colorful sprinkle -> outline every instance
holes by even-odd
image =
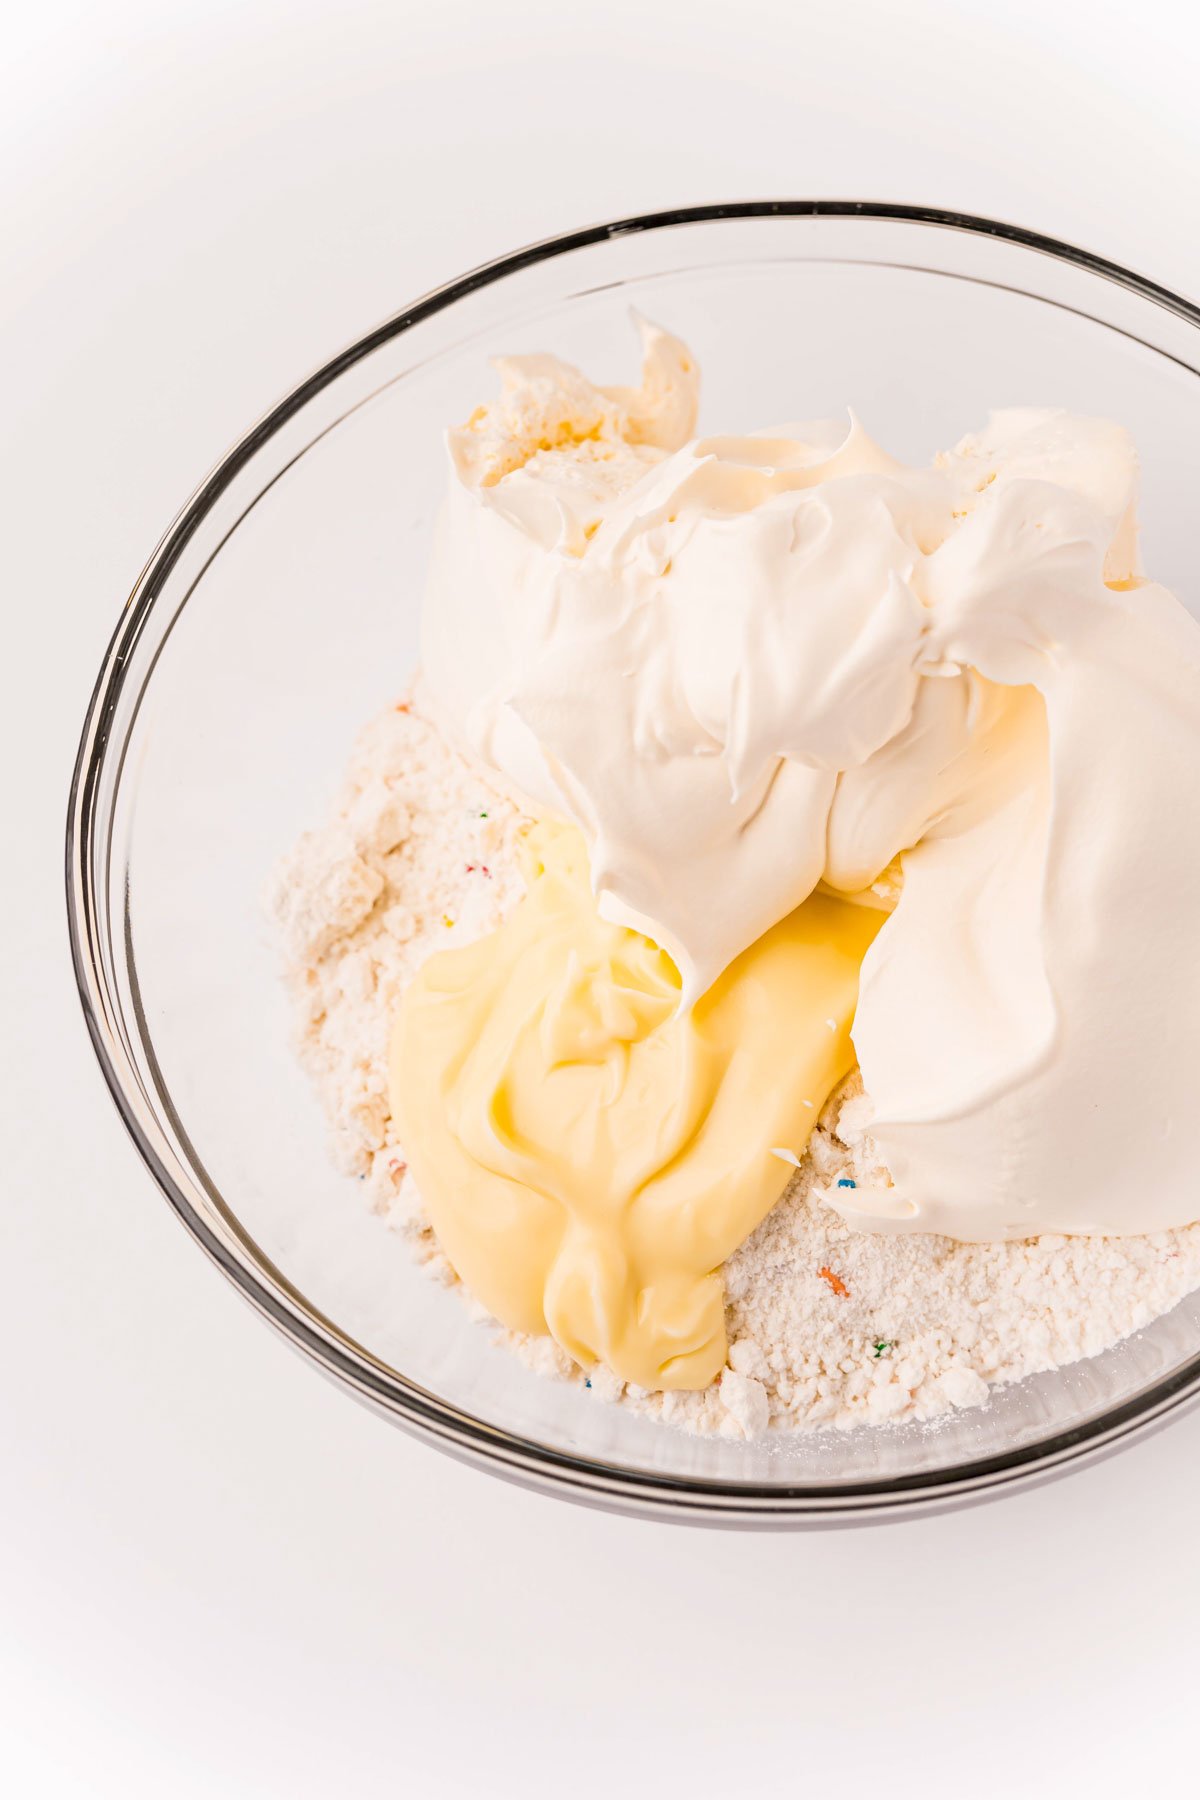
[[[837,1187],[845,1189],[855,1189],[857,1184],[855,1180],[848,1178],[838,1178]]]
[[[452,928],[455,922],[454,919],[447,914],[442,914],[442,923],[445,928]]]
[[[478,816],[481,820],[488,820],[489,814],[486,810],[480,812]]]
[[[886,1352],[891,1350],[894,1346],[893,1342],[888,1340],[878,1340],[873,1344],[875,1360],[881,1358]]]
[[[591,1389],[593,1384],[592,1383],[591,1378],[586,1378],[584,1383],[585,1389]]]
[[[826,1281],[837,1296],[848,1297],[849,1290],[842,1280],[827,1266],[823,1266],[817,1271],[818,1277]]]

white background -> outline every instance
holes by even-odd
[[[308,368],[423,288],[521,242],[598,218],[681,202],[799,193],[913,200],[996,214],[1076,240],[1199,294],[1197,32],[1182,4],[757,0],[364,3],[360,0],[114,0],[15,7],[0,3],[0,553],[4,572],[3,1187],[0,1218],[0,1786],[15,1796],[489,1796],[807,1793],[847,1796],[1110,1796],[1193,1789],[1200,1415],[1092,1471],[966,1514],[885,1528],[789,1537],[686,1531],[600,1516],[516,1491],[420,1448],[325,1384],[250,1314],[177,1227],[124,1140],[90,1056],[69,975],[59,862],[70,763],[90,684],[123,597],[165,523],[231,438]]]

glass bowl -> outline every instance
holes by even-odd
[[[122,612],[84,727],[70,805],[68,877],[72,954],[96,1054],[140,1155],[193,1237],[259,1311],[320,1367],[416,1435],[462,1458],[545,1491],[657,1517],[743,1524],[819,1524],[929,1509],[996,1492],[1095,1457],[1194,1401],[1200,1381],[1200,1295],[1104,1355],[1008,1388],[937,1425],[813,1432],[749,1443],[689,1437],[527,1371],[427,1277],[326,1156],[323,1114],[291,1051],[288,1009],[259,897],[274,859],[328,811],[355,731],[392,698],[413,669],[427,543],[446,474],[440,434],[489,391],[488,354],[551,349],[609,380],[629,380],[637,357],[629,303],[684,337],[704,371],[704,426],[745,431],[784,417],[834,415],[850,401],[892,452],[921,461],[999,405],[1057,404],[1122,420],[1143,453],[1146,565],[1194,606],[1198,601],[1190,454],[1200,428],[1200,311],[1167,291],[1085,253],[1001,224],[922,209],[819,201],[713,206],[613,222],[519,251],[419,299],[307,378],[228,453],[167,531]]]

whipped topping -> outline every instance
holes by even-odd
[[[425,677],[445,730],[535,813],[568,818],[583,827],[601,916],[649,935],[672,955],[692,1004],[743,949],[821,886],[892,911],[865,959],[853,1038],[895,1188],[866,1196],[840,1190],[838,1210],[872,1229],[935,1230],[963,1239],[1163,1229],[1197,1217],[1182,1129],[1200,1098],[1200,995],[1190,925],[1200,894],[1200,631],[1177,601],[1137,572],[1135,453],[1120,427],[1055,411],[1007,410],[925,470],[894,463],[856,422],[792,426],[768,436],[693,438],[699,373],[683,345],[644,322],[641,389],[598,388],[554,357],[506,359],[501,398],[449,437],[454,470],[436,544],[422,628]],[[1135,1175],[1131,1110],[1162,1142],[1162,1180],[1150,1191]]]

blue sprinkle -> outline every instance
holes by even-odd
[[[840,1178],[836,1184],[840,1188],[855,1189],[857,1184],[853,1179],[845,1178]]]
[[[585,1382],[584,1384],[586,1389],[592,1389],[592,1382],[590,1378],[585,1378]]]

